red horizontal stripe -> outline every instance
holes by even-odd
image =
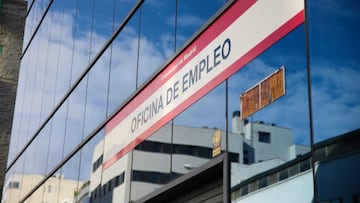
[[[200,52],[212,41],[228,27],[239,17],[254,4],[257,0],[242,0],[244,1],[234,3],[231,7],[213,23],[205,29],[205,31],[199,35],[199,37],[195,38],[193,42],[186,47],[174,60],[169,63],[166,68],[157,75],[154,80],[150,81],[148,85],[143,88],[138,94],[134,96],[132,100],[127,104],[107,123],[106,128],[106,135],[128,116],[132,112],[149,97],[173,76],[177,72]],[[196,52],[184,61],[182,66],[178,66],[178,68],[173,70],[171,69],[177,62],[180,59],[194,47],[196,45]]]
[[[130,151],[143,141],[172,119],[194,103],[228,78],[239,70],[256,57],[282,38],[288,33],[295,28],[301,24],[304,20],[304,11],[301,11],[286,23],[283,25],[244,55],[237,60],[224,71],[212,80],[173,110],[153,125],[152,127],[148,129],[137,138],[121,150],[113,157],[109,160],[105,162],[103,166],[103,171],[109,167],[119,159]]]

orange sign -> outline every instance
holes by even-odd
[[[283,66],[281,68],[251,88],[241,95],[240,99],[241,101],[241,118],[244,119],[249,116],[273,102],[285,94],[285,71]]]

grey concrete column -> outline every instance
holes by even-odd
[[[15,0],[2,0],[2,5],[0,13],[0,91],[0,190],[0,200],[4,183],[4,179],[9,147],[12,123],[14,111],[16,94],[19,72],[20,62],[20,58],[22,50],[25,17],[27,8],[27,4],[25,1]]]

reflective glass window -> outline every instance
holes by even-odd
[[[350,0],[345,2],[333,2],[324,6],[319,2],[307,1],[308,5],[310,60],[311,86],[312,96],[313,120],[313,130],[316,152],[315,160],[317,188],[318,194],[317,198],[319,202],[346,202],[356,201],[351,198],[354,193],[344,192],[350,190],[345,188],[333,190],[325,185],[344,185],[345,177],[348,173],[352,178],[347,179],[346,184],[349,188],[358,188],[358,182],[356,177],[359,169],[357,162],[359,155],[356,153],[350,156],[346,151],[352,151],[351,149],[356,146],[359,129],[360,120],[358,118],[360,99],[360,89],[357,81],[360,75],[360,51],[360,41],[358,37],[360,30],[358,25],[360,22],[360,15],[358,11],[360,7],[360,2]],[[348,139],[352,144],[348,146],[343,142]],[[344,165],[344,168],[340,169],[334,165]],[[339,176],[340,178],[334,174],[344,174]]]

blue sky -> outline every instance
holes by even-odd
[[[343,2],[333,1],[323,1],[310,3],[309,16],[312,21],[310,21],[310,43],[315,45],[310,45],[312,73],[314,114],[314,127],[316,140],[321,140],[355,129],[359,128],[360,124],[358,117],[360,110],[360,89],[358,83],[360,76],[360,41],[358,37],[360,32],[360,17],[359,13],[360,5],[358,1],[347,0]]]
[[[357,81],[360,77],[360,45],[358,24],[360,25],[359,2],[349,0],[345,2],[333,1],[311,1],[309,5],[311,66],[315,140],[319,141],[358,128],[360,124],[358,117],[360,110],[360,89]],[[64,13],[60,1],[55,1],[54,6],[50,11],[51,18],[44,20],[44,36],[48,36],[45,27],[50,29],[51,37],[41,37],[33,46],[41,45],[38,55],[47,57],[39,57],[37,64],[44,67],[47,61],[61,61],[61,70],[54,67],[46,71],[47,77],[46,81],[44,76],[45,68],[38,69],[37,73],[22,69],[20,80],[24,81],[28,73],[30,78],[36,74],[39,82],[28,84],[19,83],[19,87],[26,89],[18,94],[13,133],[27,135],[34,131],[54,105],[53,96],[58,101],[69,88],[68,76],[71,70],[74,78],[80,74],[89,62],[89,53],[91,58],[103,45],[111,34],[113,29],[112,20],[113,1],[96,1],[93,33],[91,33],[91,14],[93,7],[88,1],[79,4],[80,13],[77,20],[74,7],[75,1],[67,0],[65,4]],[[270,74],[282,65],[286,67],[287,95],[252,116],[251,120],[260,120],[293,129],[296,143],[309,146],[309,123],[306,74],[305,43],[304,25],[301,25],[279,42],[251,62],[229,79],[229,113],[240,109],[240,94]],[[139,86],[150,75],[159,69],[174,53],[174,30],[173,25],[175,13],[173,4],[168,1],[151,1],[145,3],[142,12],[141,43],[139,66],[141,70]],[[137,58],[138,26],[139,12],[116,39],[112,51],[112,68],[109,111],[112,111],[136,89],[133,83],[135,79],[134,70],[137,60],[128,60]],[[71,98],[68,130],[68,134],[80,134],[78,126],[85,122],[85,132],[89,132],[101,121],[104,111],[107,84],[101,78],[108,78],[108,69],[109,61],[101,60],[90,74],[88,88],[91,92],[86,108],[87,117],[86,121],[82,121],[85,108],[84,97],[86,86],[83,82]],[[224,129],[224,98],[224,83],[219,86],[175,119],[175,124],[198,126],[220,127]],[[178,48],[191,36],[220,8],[224,1],[216,0],[209,2],[204,7],[201,0],[192,1],[191,5],[184,1],[179,1],[179,10],[176,47]],[[136,1],[118,0],[116,10],[115,29]],[[65,117],[65,108],[54,120],[55,129],[62,133],[64,122],[57,125],[56,121]],[[21,107],[21,101],[26,97],[28,102],[30,97],[27,92],[35,92],[34,101]],[[20,126],[21,119],[31,118],[36,125]],[[34,63],[34,54],[23,59],[23,66],[27,67],[28,62]],[[25,143],[26,138],[20,137],[18,149]],[[27,30],[25,38],[25,43],[30,36]],[[71,64],[76,64],[77,69],[70,69]],[[55,77],[59,81],[67,81],[63,84],[55,82]],[[90,36],[92,45],[90,54],[89,52]],[[43,97],[44,103],[38,99]],[[40,13],[33,18],[39,18]],[[32,64],[30,70],[36,67]],[[105,55],[110,56],[109,50]],[[61,50],[58,48],[61,41]],[[74,43],[76,48],[72,49]]]

